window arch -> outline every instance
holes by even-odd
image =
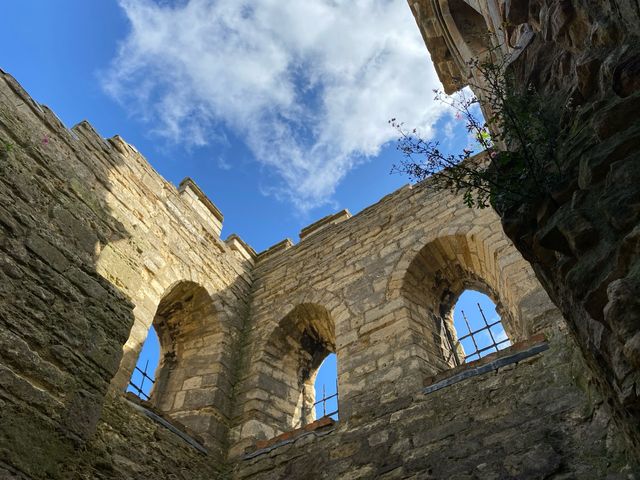
[[[159,359],[155,374],[155,382],[147,400],[155,408],[201,435],[209,447],[215,448],[224,442],[229,416],[231,385],[228,361],[229,338],[219,320],[213,300],[205,288],[191,281],[183,281],[176,284],[167,292],[159,303],[151,326],[157,334],[159,346]]]
[[[466,334],[466,329],[456,329],[454,322],[454,307],[465,290],[474,290],[485,294],[494,304],[509,339],[515,341],[523,339],[524,330],[518,314],[519,290],[507,283],[499,268],[495,257],[482,242],[461,235],[442,237],[426,244],[412,259],[403,279],[401,292],[428,360],[428,375],[451,368],[463,362],[465,357],[464,349],[458,340],[458,335],[462,337]]]
[[[458,297],[453,312],[455,332],[451,336],[457,339],[457,344],[451,350],[452,354],[456,355],[458,364],[476,360],[507,347],[511,344],[508,336],[505,331],[495,305],[488,296],[480,292],[472,290],[466,290]]]
[[[458,31],[460,38],[468,50],[465,54],[463,60],[466,61],[476,58],[482,58],[491,47],[491,43],[489,31],[489,27],[483,15],[464,0],[448,0],[448,8],[453,24],[449,26],[453,32]]]
[[[264,357],[265,368],[261,373],[262,379],[261,383],[267,386],[273,427],[281,432],[301,427],[314,421],[316,417],[314,406],[316,401],[315,382],[318,370],[323,362],[330,354],[335,353],[335,342],[334,323],[328,311],[322,306],[315,304],[300,304],[290,311],[279,323],[268,339]]]
[[[151,400],[154,405],[161,410],[168,412],[181,409],[184,403],[187,387],[197,384],[205,371],[200,364],[207,362],[214,363],[215,358],[208,358],[213,350],[203,348],[207,342],[214,346],[221,341],[221,330],[215,314],[213,303],[207,291],[201,286],[192,282],[185,281],[177,284],[165,295],[159,304],[153,322],[159,340],[161,353]]]

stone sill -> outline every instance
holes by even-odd
[[[270,439],[256,441],[252,446],[248,447],[242,459],[247,460],[263,454],[268,453],[276,448],[293,442],[305,436],[313,434],[317,436],[327,434],[334,430],[332,428],[336,423],[331,417],[325,416],[305,426],[291,431],[285,432],[277,436]]]
[[[466,379],[485,374],[496,370],[507,365],[514,364],[547,350],[549,347],[545,337],[542,333],[533,336],[526,340],[472,362],[464,364],[430,378],[425,383],[424,394],[428,394],[452,385]]]
[[[166,418],[159,412],[154,411],[146,401],[142,400],[130,392],[126,392],[124,396],[125,401],[133,407],[133,408],[152,420],[161,425],[179,437],[193,448],[206,455],[208,452],[200,439],[196,440],[196,435],[192,434],[186,433],[187,428],[182,425],[176,426],[174,421]]]

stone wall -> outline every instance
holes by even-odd
[[[362,418],[327,425],[324,421],[313,431],[298,432],[296,436],[279,438],[274,444],[261,444],[259,449],[248,453],[235,465],[234,479],[334,478],[357,479],[496,479],[555,479],[572,478],[600,480],[606,478],[633,478],[634,468],[626,464],[619,435],[600,399],[586,396],[585,391],[574,384],[574,375],[584,369],[580,355],[564,334],[556,332],[550,339],[549,350],[489,373],[464,380],[429,394],[419,391],[409,392],[389,403],[373,405]],[[526,349],[526,345],[511,350]]]
[[[159,423],[141,414],[129,402],[119,395],[109,395],[106,400],[101,417],[94,435],[81,451],[69,462],[62,467],[61,479],[96,480],[126,479],[145,480],[169,479],[174,480],[212,480],[228,478],[228,469],[215,458],[198,450],[174,433]]]
[[[530,261],[545,289],[563,312],[590,365],[600,381],[602,390],[618,411],[620,420],[639,446],[640,387],[640,161],[640,7],[637,1],[627,0],[600,2],[585,0],[483,0],[467,2],[463,9],[474,8],[476,20],[482,20],[492,44],[508,45],[512,36],[525,32],[509,68],[520,88],[534,87],[553,103],[559,98],[565,101],[559,126],[562,131],[558,158],[564,173],[564,182],[555,191],[501,213],[504,229],[525,258]],[[451,92],[475,73],[464,69],[465,53],[456,49],[473,41],[462,29],[446,20],[459,14],[461,2],[419,0],[410,3],[440,76]]]
[[[68,131],[49,109],[34,102],[9,75],[2,72],[0,79],[0,227],[0,403],[0,462],[36,478],[55,475],[61,464],[68,463],[95,432],[107,390],[123,391],[162,298],[182,284],[196,285],[207,299],[209,316],[198,319],[199,338],[188,338],[192,324],[164,330],[163,351],[189,367],[174,373],[170,388],[154,393],[155,403],[203,437],[211,451],[220,455],[225,447],[233,380],[233,346],[243,326],[253,253],[235,236],[225,243],[218,238],[221,215],[203,202],[193,182],[187,182],[178,190],[160,177],[137,152],[118,137],[105,141],[85,121]]]
[[[328,352],[335,352],[337,356],[341,419],[363,416],[375,404],[393,401],[408,391],[418,391],[426,378],[452,366],[451,349],[445,338],[443,323],[453,330],[451,311],[459,295],[467,288],[480,290],[492,297],[503,314],[506,329],[512,341],[520,341],[559,322],[559,314],[536,280],[532,271],[503,233],[497,216],[493,211],[468,209],[454,194],[434,191],[426,183],[402,188],[355,216],[342,215],[338,221],[319,221],[317,232],[303,231],[303,238],[296,246],[286,240],[259,255],[256,263],[243,370],[238,388],[232,455],[236,454],[254,439],[268,438],[301,425],[300,418],[312,419],[304,409],[313,402],[311,375]]]

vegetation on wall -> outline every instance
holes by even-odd
[[[557,146],[559,142],[561,114],[571,105],[563,105],[542,95],[533,86],[517,91],[508,68],[509,58],[495,49],[482,58],[468,62],[469,71],[476,72],[476,76],[466,81],[477,95],[471,94],[465,90],[450,97],[435,89],[435,99],[454,109],[456,118],[466,121],[466,130],[477,144],[454,154],[444,152],[439,142],[426,140],[420,137],[416,129],[407,132],[402,123],[394,118],[388,121],[400,134],[396,148],[403,153],[403,159],[394,166],[394,171],[406,174],[416,182],[431,177],[430,186],[462,193],[465,204],[470,207],[485,208],[490,205],[497,207],[507,207],[549,193],[562,179],[563,171],[558,160]],[[486,155],[474,155],[479,151],[484,151]],[[481,114],[479,106],[483,107],[484,119]]]

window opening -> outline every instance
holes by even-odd
[[[314,404],[316,418],[328,416],[335,420],[338,420],[338,392],[337,369],[337,358],[335,354],[331,352],[325,359],[318,370],[314,386],[315,390],[315,397],[317,400]]]
[[[474,361],[512,345],[503,327],[501,319],[496,310],[495,304],[485,295],[478,292],[465,291],[460,297],[454,310],[454,326],[458,335],[456,345],[461,345],[464,352],[464,362]]]
[[[131,392],[143,400],[149,400],[151,395],[151,391],[155,382],[155,372],[159,363],[160,351],[160,346],[157,334],[153,326],[151,326],[146,339],[144,343],[128,385],[126,391]]]

